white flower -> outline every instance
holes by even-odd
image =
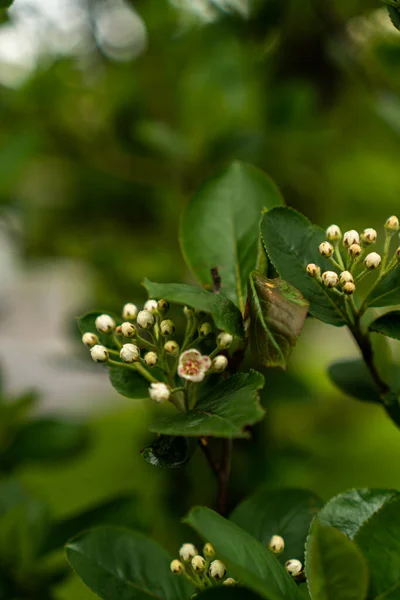
[[[302,563],[299,560],[295,559],[289,559],[285,564],[286,571],[293,577],[296,577],[302,573],[303,567]]]
[[[334,251],[333,247],[329,242],[325,241],[319,245],[319,252],[322,256],[327,257],[331,257]]]
[[[329,241],[337,241],[341,239],[342,235],[340,228],[336,225],[332,224],[334,225],[329,226],[326,231],[326,236]]]
[[[236,580],[230,577],[223,581],[223,585],[228,586],[235,586],[237,582],[236,581]]]
[[[209,573],[212,578],[216,580],[222,580],[226,573],[226,568],[224,564],[219,560],[214,560],[211,564],[209,569]]]
[[[138,310],[137,306],[132,303],[128,303],[126,304],[125,304],[122,311],[122,315],[125,320],[133,320],[137,317],[138,311]]]
[[[320,267],[313,263],[311,263],[307,265],[307,272],[310,277],[314,278],[320,275],[321,270]]]
[[[375,229],[371,228],[366,228],[363,232],[361,236],[363,242],[367,244],[373,244],[376,242],[377,238],[377,233]]]
[[[153,313],[157,312],[158,308],[158,302],[155,300],[151,300],[150,298],[144,305],[144,310]]]
[[[164,383],[160,382],[151,383],[149,390],[149,395],[152,400],[157,403],[162,403],[168,401],[170,397],[170,390],[168,386]]]
[[[94,345],[90,350],[91,356],[94,362],[107,362],[109,356],[108,351],[106,347],[102,345]]]
[[[230,334],[225,332],[221,332],[217,337],[217,344],[219,348],[223,349],[227,349],[232,344],[233,340],[233,336]]]
[[[213,369],[218,372],[221,372],[225,370],[228,364],[228,360],[226,356],[222,355],[217,355],[213,360],[212,365]]]
[[[366,257],[364,262],[367,268],[371,270],[376,269],[380,267],[382,261],[382,257],[377,253],[373,252],[369,254]]]
[[[179,552],[180,557],[184,562],[188,562],[192,560],[198,553],[197,549],[193,544],[189,543],[186,543],[181,546]]]
[[[177,354],[179,350],[179,346],[177,342],[172,340],[169,341],[164,344],[164,349],[167,354],[173,355]]]
[[[333,288],[337,285],[339,281],[339,277],[336,272],[330,271],[325,271],[322,276],[322,280],[325,286],[329,288]]]
[[[215,554],[215,550],[211,543],[206,543],[203,548],[203,553],[205,557],[209,558],[214,556]]]
[[[355,292],[356,288],[355,284],[352,282],[348,282],[344,284],[343,288],[343,292],[347,295],[351,295]]]
[[[126,363],[132,363],[140,359],[140,351],[139,347],[133,344],[129,343],[123,345],[120,351],[120,358]]]
[[[343,243],[348,249],[351,245],[360,243],[360,240],[358,232],[354,230],[350,230],[346,232],[345,233],[343,239]]]
[[[124,322],[121,326],[121,332],[124,337],[128,337],[129,338],[134,337],[136,332],[136,328],[132,323],[128,322]]]
[[[170,565],[170,568],[173,574],[174,573],[176,575],[180,575],[184,572],[185,568],[183,564],[178,560],[173,560]]]
[[[83,344],[89,348],[91,348],[95,345],[99,343],[99,339],[98,339],[97,335],[94,334],[90,332],[87,332],[83,334],[82,339]]]
[[[96,327],[99,332],[107,334],[112,332],[115,328],[116,325],[114,319],[110,316],[106,314],[102,314],[97,317],[95,323]]]
[[[169,336],[173,334],[175,330],[175,325],[172,320],[167,319],[169,320],[163,320],[160,325],[160,329],[163,336]]]
[[[277,535],[273,535],[270,540],[269,543],[269,548],[273,553],[278,554],[282,553],[284,549],[285,545],[284,539],[281,536]]]
[[[360,245],[358,244],[352,244],[349,248],[349,254],[354,258],[356,258],[360,256],[362,252],[362,249]]]
[[[152,351],[148,352],[147,352],[144,357],[144,361],[147,366],[152,367],[156,366],[158,362],[158,357],[156,353]]]
[[[399,229],[399,220],[397,216],[392,216],[388,218],[386,222],[385,227],[389,232],[397,232]]]
[[[194,572],[200,572],[204,571],[206,566],[206,562],[204,558],[199,555],[195,555],[197,556],[194,556],[191,562],[191,566],[192,566]]]
[[[343,271],[340,275],[340,284],[343,285],[349,282],[353,282],[354,280],[353,275],[348,271]]]
[[[210,369],[212,362],[209,356],[204,356],[196,349],[189,349],[179,356],[178,375],[187,380],[194,382],[200,382],[204,380],[207,371]]]
[[[155,318],[151,312],[147,310],[143,310],[138,313],[137,318],[137,324],[144,329],[149,329],[153,326],[155,322]]]

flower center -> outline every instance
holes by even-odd
[[[199,363],[193,360],[189,360],[185,362],[184,368],[185,372],[189,375],[196,375],[200,372],[200,368]]]

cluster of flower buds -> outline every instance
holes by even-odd
[[[199,554],[197,549],[192,543],[184,543],[179,550],[179,558],[172,561],[170,565],[171,572],[177,575],[183,575],[194,584],[195,588],[205,589],[211,585],[220,584],[227,586],[234,586],[238,583],[232,577],[226,577],[226,568],[222,561],[215,559],[215,551],[213,547],[210,543],[206,543],[203,549],[203,555]]]
[[[297,559],[289,559],[285,564],[285,568],[289,575],[290,575],[297,580],[300,581],[304,579],[304,575],[303,566],[301,562]],[[285,542],[283,538],[279,535],[273,535],[270,539],[268,547],[275,555],[279,555],[284,551],[285,547]]]

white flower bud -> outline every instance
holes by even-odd
[[[150,312],[150,313],[154,313],[157,312],[158,308],[158,302],[155,300],[149,299],[144,305],[144,310]]]
[[[385,226],[386,230],[390,232],[397,232],[399,229],[399,220],[397,216],[392,216],[387,219]]]
[[[348,271],[343,271],[340,275],[340,284],[343,285],[344,285],[349,282],[353,282],[354,280],[353,275]]]
[[[332,245],[329,242],[325,241],[319,245],[319,253],[323,256],[328,258],[332,256],[334,249]]]
[[[132,303],[129,303],[125,304],[122,311],[122,315],[125,320],[132,320],[136,319],[138,312],[137,306]]]
[[[128,322],[124,322],[121,326],[121,332],[124,337],[126,337],[131,338],[135,336],[136,332],[136,328],[132,323]]]
[[[214,556],[215,554],[215,550],[211,543],[206,543],[203,548],[203,553],[205,557],[210,558]]]
[[[173,560],[170,565],[170,568],[173,574],[174,573],[176,575],[180,575],[184,572],[185,568],[183,564],[178,560]]]
[[[158,357],[156,353],[152,351],[148,352],[147,352],[144,357],[144,361],[147,366],[152,367],[156,366],[158,362]]]
[[[376,242],[377,238],[377,233],[375,229],[371,228],[366,228],[368,229],[365,229],[361,236],[363,242],[367,244],[373,244]]]
[[[219,348],[223,349],[227,349],[232,344],[233,340],[233,336],[230,334],[225,332],[221,332],[217,337],[217,344]]]
[[[169,400],[171,394],[169,387],[165,383],[159,382],[151,383],[149,390],[149,395],[152,400],[157,403],[163,403]]]
[[[332,241],[337,241],[341,239],[342,235],[340,228],[336,225],[332,225],[327,228],[326,233],[327,240]]]
[[[362,249],[360,245],[358,244],[352,244],[349,248],[349,253],[351,257],[356,258],[360,256],[362,252]]]
[[[149,329],[153,326],[155,322],[155,318],[151,312],[147,310],[143,310],[138,313],[137,318],[137,324],[144,329]]]
[[[360,240],[358,232],[354,230],[350,230],[346,232],[345,233],[343,237],[343,243],[348,249],[351,245],[355,244],[359,244]]]
[[[179,351],[179,346],[177,342],[172,340],[169,341],[164,344],[164,349],[167,354],[172,355],[176,355]]]
[[[175,326],[172,320],[163,320],[160,325],[160,329],[163,336],[169,336],[173,334],[175,330]]]
[[[199,336],[204,338],[208,337],[211,333],[212,331],[212,327],[210,323],[207,322],[202,324],[201,325],[198,329]]]
[[[91,356],[94,362],[97,362],[101,363],[103,362],[107,362],[109,354],[107,349],[105,346],[101,345],[94,345],[90,350]]]
[[[206,562],[204,558],[199,555],[195,555],[197,556],[194,556],[191,562],[191,566],[192,566],[194,572],[200,572],[204,571],[206,566]]]
[[[319,276],[321,271],[320,267],[313,263],[311,263],[307,265],[307,272],[310,277],[314,278]]]
[[[226,573],[226,568],[224,564],[219,560],[214,560],[211,564],[209,569],[209,573],[212,578],[216,580],[222,580]]]
[[[285,545],[284,539],[281,536],[277,535],[273,535],[270,540],[269,543],[269,548],[273,553],[278,554],[282,553],[284,549]]]
[[[382,262],[382,258],[381,257],[378,253],[374,252],[372,252],[366,256],[365,261],[364,260],[365,265],[368,269],[373,270],[379,268]]]
[[[181,547],[179,551],[179,554],[182,561],[186,562],[190,562],[194,557],[198,555],[198,553],[197,549],[193,544],[189,543],[184,543]]]
[[[222,355],[218,355],[213,359],[212,363],[212,367],[214,371],[221,372],[225,370],[228,364],[228,360],[226,356]]]
[[[230,577],[231,578],[228,578],[223,581],[223,585],[228,586],[235,586],[237,584],[236,580]]]
[[[298,576],[302,573],[303,567],[302,563],[299,560],[295,559],[289,559],[285,564],[285,568],[288,573],[293,577],[297,577]]]
[[[85,346],[89,348],[91,348],[100,342],[99,341],[98,336],[90,332],[85,332],[82,337],[82,341]]]
[[[140,349],[136,345],[129,343],[123,345],[120,351],[120,358],[126,363],[132,363],[140,359]]]
[[[170,306],[168,301],[164,299],[160,299],[157,304],[158,311],[161,313],[165,313],[169,310],[169,306]]]
[[[97,330],[102,333],[108,334],[112,332],[115,328],[116,325],[114,319],[110,316],[106,314],[102,314],[97,317],[95,323]]]
[[[343,285],[343,292],[347,295],[351,295],[355,292],[356,288],[355,284],[352,282],[348,282]]]
[[[324,284],[327,288],[332,288],[336,287],[339,281],[339,277],[336,272],[330,271],[325,271],[322,276],[322,280]]]

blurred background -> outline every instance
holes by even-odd
[[[145,430],[152,410],[148,401],[134,402],[115,395],[102,369],[91,363],[80,341],[73,317],[95,307],[119,312],[126,301],[140,303],[146,299],[140,281],[192,281],[178,248],[179,215],[200,182],[238,158],[263,168],[277,182],[287,202],[323,227],[335,222],[344,229],[374,227],[381,231],[386,218],[400,209],[400,37],[379,0],[248,0],[171,0],[16,0],[10,10],[1,13],[0,34],[0,356],[4,402],[33,388],[40,395],[32,413],[65,418],[87,424],[90,440],[85,451],[56,465],[49,462],[19,464],[15,475],[49,503],[52,513],[59,518],[121,492],[135,492],[149,532],[172,551],[186,536],[178,521],[193,503],[212,503],[215,483],[197,453],[186,470],[161,471],[143,462],[140,451],[153,437]],[[357,354],[347,333],[309,320],[287,375],[269,372],[263,399],[269,417],[255,430],[254,443],[237,443],[231,489],[232,506],[264,481],[273,486],[308,487],[325,499],[352,486],[400,487],[400,433],[377,406],[363,404],[342,396],[329,382],[325,369],[333,359]],[[59,600],[95,598],[72,577],[56,589]]]

